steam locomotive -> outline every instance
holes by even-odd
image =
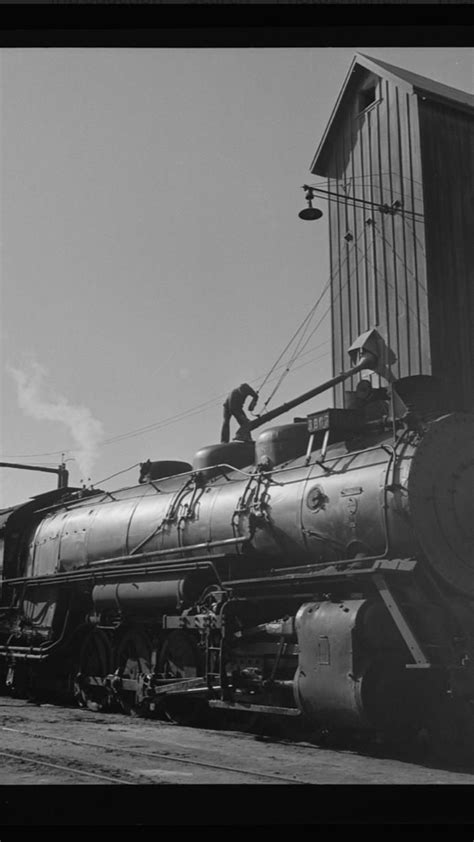
[[[387,388],[373,389],[365,378],[350,395],[351,408],[320,411],[262,431],[256,441],[242,440],[201,448],[193,462],[145,462],[137,485],[112,491],[60,488],[0,513],[3,560],[0,617],[0,678],[5,689],[20,695],[70,695],[82,706],[170,717],[190,724],[202,715],[247,719],[258,716],[299,728],[302,723],[316,731],[376,735],[396,741],[425,733],[440,752],[474,752],[474,416],[451,410],[433,378],[419,375],[391,382]],[[340,381],[367,370],[387,376],[387,352],[377,331],[370,331],[351,346],[351,369],[250,424],[254,428]]]

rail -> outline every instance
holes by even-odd
[[[155,758],[185,765],[190,765],[230,772],[252,777],[272,779],[279,782],[307,784],[309,782],[293,777],[287,777],[283,775],[269,772],[258,772],[251,770],[184,757],[180,754],[173,755],[169,752],[158,752],[142,751],[130,748],[122,748],[108,744],[93,743],[55,735],[34,733],[0,725],[0,730],[12,732],[35,739],[41,739],[69,744],[94,749],[101,748],[108,752],[114,752],[123,755],[127,754],[133,756]],[[65,767],[70,771],[75,772],[74,768]],[[18,753],[17,757],[23,757],[23,754]],[[125,782],[117,779],[117,783]]]

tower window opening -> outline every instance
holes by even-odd
[[[376,86],[375,84],[359,92],[358,109],[359,113],[363,111],[371,105],[376,101]]]

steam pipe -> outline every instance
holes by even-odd
[[[160,569],[168,560],[167,556],[172,556],[203,549],[208,550],[217,547],[232,547],[250,540],[244,535],[239,537],[199,543],[162,550],[152,551],[139,554],[132,554],[93,561],[87,565],[65,574],[47,574],[41,577],[25,577],[3,580],[3,584],[14,584],[30,581],[36,583],[41,581],[50,582],[60,576],[70,576],[81,573],[99,575],[103,572],[110,571],[115,565],[120,565],[120,569],[132,569],[138,571],[145,568],[145,563],[153,564],[156,559]],[[199,559],[223,557],[220,553],[203,557],[184,557],[185,562],[192,564]],[[159,564],[158,559],[165,556],[164,563]],[[122,564],[127,562],[131,563],[122,568]],[[174,559],[170,559],[171,564]],[[177,559],[177,564],[181,560]]]
[[[74,582],[102,582],[109,578],[126,578],[130,576],[173,573],[179,574],[193,572],[203,567],[212,569],[217,579],[219,579],[216,569],[211,559],[221,559],[226,557],[223,553],[211,557],[203,556],[179,564],[179,559],[173,564],[160,563],[141,565],[136,565],[119,568],[115,567],[96,570],[89,567],[79,568],[69,572],[34,577],[24,577],[4,580],[3,584],[8,585],[22,584],[26,587],[38,587],[42,585],[61,584],[68,584]]]
[[[252,420],[244,429],[250,431],[255,429],[283,414],[293,408],[322,393],[364,369],[373,369],[377,362],[377,359],[374,354],[367,352],[363,356],[359,362],[348,371],[344,372],[290,401]]]
[[[7,467],[11,468],[52,473],[58,474],[60,469],[56,468],[51,468],[33,465],[7,462],[8,463],[0,462],[0,467]]]

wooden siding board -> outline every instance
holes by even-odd
[[[458,118],[459,156],[458,160],[465,162],[464,171],[463,188],[459,190],[459,207],[461,218],[457,232],[457,242],[456,249],[458,257],[459,277],[459,291],[458,300],[463,326],[461,373],[462,406],[474,412],[474,244],[473,239],[474,219],[474,118],[469,120],[465,118],[461,131]]]
[[[387,214],[387,238],[392,255],[391,263],[393,271],[393,280],[395,296],[395,345],[397,357],[397,361],[393,368],[393,372],[397,377],[407,373],[409,368],[407,303],[406,288],[406,274],[404,254],[403,224],[400,216],[396,214]],[[401,164],[399,152],[399,136],[400,126],[398,109],[397,88],[387,84],[387,157],[390,206],[400,200],[401,186]]]
[[[395,374],[442,373],[444,379],[454,382],[459,394],[472,396],[474,301],[472,229],[474,225],[471,193],[466,185],[466,167],[458,162],[470,160],[472,180],[472,128],[467,132],[467,115],[432,102],[425,102],[387,82],[382,82],[380,101],[359,115],[355,98],[340,121],[328,164],[328,190],[382,204],[401,199],[402,211],[393,215],[335,199],[329,201],[333,371],[335,375],[347,366],[347,347],[360,332],[378,324],[399,359]],[[344,390],[355,386],[350,382],[335,388],[335,405],[344,406]],[[349,230],[354,239],[348,242],[343,238]],[[365,224],[368,217],[374,218],[375,227]],[[445,349],[455,343],[457,347],[447,354]],[[426,218],[417,217],[426,206]],[[427,256],[429,263],[429,287],[427,276]]]
[[[405,288],[407,323],[407,338],[408,346],[407,375],[412,375],[420,372],[420,352],[418,286],[417,270],[418,260],[418,250],[420,250],[419,260],[424,261],[424,229],[419,220],[413,213],[416,209],[413,185],[413,177],[420,179],[421,175],[418,171],[414,177],[411,151],[409,109],[409,94],[401,93],[397,88],[398,130],[399,158],[400,162],[400,184],[402,208],[403,214],[399,216],[403,234],[403,251],[405,271]]]
[[[340,243],[340,205],[338,201],[330,198],[329,205],[329,211],[331,215],[332,248],[333,262],[331,270],[332,274],[332,300],[335,311],[333,345],[334,350],[333,363],[333,375],[337,374],[341,371],[343,334],[343,301],[342,297],[343,271]],[[343,391],[341,385],[335,387],[334,394],[335,406],[343,406]],[[330,191],[338,192],[339,185],[338,180],[334,179],[330,183]],[[333,161],[333,167],[336,167],[336,161]]]
[[[448,351],[448,344],[452,339],[454,327],[453,321],[453,303],[456,304],[457,262],[457,254],[450,247],[455,235],[456,221],[451,208],[448,214],[446,197],[442,204],[445,218],[441,220],[438,205],[439,189],[443,180],[443,167],[450,164],[442,160],[442,144],[434,143],[431,139],[424,143],[423,156],[424,165],[425,205],[427,216],[427,247],[429,290],[429,308],[431,332],[431,345],[433,373],[438,374],[445,381],[452,381],[456,390],[456,368],[461,362],[457,343]],[[438,237],[443,241],[443,250],[439,250]],[[458,325],[458,341],[462,333],[462,326]],[[448,296],[442,294],[448,285]]]
[[[369,286],[370,276],[368,264],[365,258],[368,246],[367,239],[367,228],[365,224],[365,213],[362,205],[362,209],[357,212],[361,234],[355,238],[355,247],[360,268],[359,273],[361,277],[360,289],[361,295],[361,332],[369,330],[370,326],[369,295]],[[367,187],[367,174],[365,165],[363,137],[361,133],[356,130],[356,147],[359,178],[358,182],[354,187],[354,195],[364,199]]]
[[[416,94],[440,103],[445,107],[450,107],[469,112],[474,108],[474,96],[470,93],[458,90],[401,68],[396,67],[379,60],[360,54],[354,57],[316,153],[311,166],[311,171],[316,174],[328,175],[332,173],[329,168],[328,160],[347,109],[354,100],[360,86],[360,82],[370,74],[379,76],[398,88],[401,93]]]
[[[463,407],[474,413],[474,234],[474,118],[466,126],[463,136],[462,160],[466,162],[464,185],[461,194],[461,202],[462,224],[458,233],[458,252],[462,267],[460,276],[463,280],[462,289],[463,299],[459,302],[464,321],[464,345],[462,365],[462,373]]]
[[[339,320],[337,332],[337,340],[334,345],[334,374],[347,367],[347,348],[362,331],[376,324],[376,301],[378,294],[372,267],[372,274],[366,258],[367,247],[373,250],[370,230],[365,226],[365,218],[371,212],[367,208],[359,207],[349,201],[340,200],[331,214],[331,219],[337,225],[337,234],[331,237],[333,252],[333,265],[340,277],[334,277],[333,284],[335,291],[333,302],[339,309]],[[363,155],[363,134],[360,130],[360,122],[367,122],[367,114],[359,120],[355,102],[352,112],[346,116],[345,127],[340,129],[338,145],[334,147],[331,171],[337,174],[338,179],[331,184],[331,189],[343,195],[346,188],[348,195],[364,197],[366,186],[371,190],[370,175],[360,167],[359,162]],[[355,388],[357,380],[351,380],[335,389],[336,405],[342,406],[344,391]],[[344,237],[349,230],[355,239],[346,242]]]
[[[339,372],[344,370],[345,352],[350,331],[350,310],[349,285],[350,281],[346,245],[344,238],[346,230],[346,221],[347,207],[343,201],[338,200],[336,204],[338,219],[338,227],[337,231],[339,260],[339,297],[341,317],[340,330],[339,359]],[[343,134],[336,154],[337,166],[338,185],[337,192],[341,192],[340,185],[345,169]],[[340,383],[339,398],[343,404],[344,386]]]
[[[376,256],[376,284],[378,303],[378,319],[377,324],[389,347],[393,347],[396,354],[395,337],[395,298],[393,281],[391,279],[391,264],[387,253],[386,236],[386,217],[375,208],[372,215],[374,220],[372,227],[374,238],[374,249]],[[373,123],[371,137],[373,148],[373,160],[377,174],[377,178],[374,185],[374,200],[380,205],[386,202],[388,197],[388,182],[386,157],[387,141],[386,114],[386,98],[370,115]]]
[[[420,224],[413,222],[414,228],[414,248],[416,283],[416,295],[418,319],[417,323],[419,352],[419,370],[415,373],[426,374],[431,374],[431,361],[430,338],[426,260],[425,221],[423,217]],[[419,127],[419,117],[418,98],[410,95],[407,99],[408,108],[407,112],[409,124],[410,158],[410,171],[413,202],[412,210],[418,213],[424,214],[423,186],[423,177],[421,161],[421,151]]]
[[[401,347],[399,332],[399,311],[404,302],[397,287],[399,282],[396,249],[396,233],[393,215],[377,212],[376,225],[376,231],[381,235],[384,260],[384,273],[383,280],[386,296],[386,323],[385,328],[388,345],[394,350],[397,360],[393,367],[393,372],[396,377],[400,376],[400,360],[403,360],[406,350]],[[394,174],[391,169],[395,164],[392,160],[392,149],[393,143],[392,132],[394,128],[390,121],[390,114],[393,90],[385,80],[382,87],[382,101],[378,110],[379,135],[378,140],[378,147],[381,191],[380,198],[381,205],[391,206],[394,200],[393,189]]]
[[[404,216],[400,214],[396,218],[399,231],[399,240],[401,244],[401,261],[400,272],[404,305],[403,312],[399,313],[400,343],[405,343],[405,358],[400,357],[400,368],[408,375],[412,374],[411,355],[411,333],[413,316],[411,312],[409,289],[410,285],[409,268],[409,257],[407,247],[407,230]],[[402,203],[402,213],[404,206],[404,187],[405,167],[403,151],[402,131],[402,114],[399,89],[394,87],[394,119],[396,134],[394,145],[396,149],[398,180],[398,188],[395,199]],[[403,125],[405,132],[407,126]]]
[[[372,268],[372,282],[370,292],[372,300],[371,314],[374,326],[380,323],[378,288],[377,265],[377,254],[373,223],[369,227],[370,234],[369,241],[369,249],[367,253],[367,259]],[[366,127],[368,142],[368,157],[370,177],[369,182],[369,201],[373,202],[377,200],[375,185],[375,160],[373,146],[373,136],[369,113]],[[370,210],[368,216],[373,219],[374,210]]]
[[[367,318],[368,330],[376,324],[378,319],[377,312],[377,306],[373,249],[373,231],[371,226],[367,225],[366,220],[372,216],[372,211],[369,204],[365,206],[364,217],[364,263],[366,276],[367,314]],[[368,126],[366,122],[359,130],[361,139],[361,156],[364,162],[364,181],[362,194],[364,199],[368,202],[373,201],[373,175],[371,165],[370,134]]]
[[[426,249],[429,285],[431,344],[433,370],[453,392],[456,408],[474,411],[474,386],[472,374],[474,367],[474,292],[472,231],[474,227],[473,193],[474,189],[474,166],[472,150],[474,143],[473,117],[430,101],[420,103],[420,136],[422,153],[424,193],[426,221]]]
[[[353,203],[346,203],[346,213],[347,233],[354,237],[346,242],[346,247],[348,274],[349,312],[350,312],[349,333],[346,342],[346,351],[360,333],[359,292],[357,252],[354,246],[357,224],[355,209]],[[352,196],[354,165],[352,120],[346,120],[345,145],[345,153],[344,160],[346,160],[345,189],[348,194]],[[347,383],[345,389],[354,389],[356,385],[352,377]]]
[[[344,323],[343,327],[344,331],[343,339],[348,348],[352,344],[353,326],[353,299],[352,252],[349,242],[345,238],[350,228],[348,203],[341,200],[339,205],[341,213],[341,228],[340,232],[342,257],[344,266],[344,282],[342,290],[343,299],[346,307]],[[344,186],[347,174],[348,158],[350,153],[346,143],[345,130],[341,134],[341,157],[339,169],[339,192],[345,193]],[[344,347],[341,348],[342,360],[344,361]],[[342,366],[344,369],[344,362]]]
[[[334,377],[335,344],[336,326],[338,312],[334,300],[334,291],[333,274],[335,265],[333,243],[333,218],[331,204],[329,201],[328,208],[328,220],[329,238],[330,260],[330,276],[331,280],[330,287],[330,296],[331,306],[330,310],[331,320],[331,344],[332,374]],[[328,191],[332,190],[330,178],[328,179],[327,186]]]

